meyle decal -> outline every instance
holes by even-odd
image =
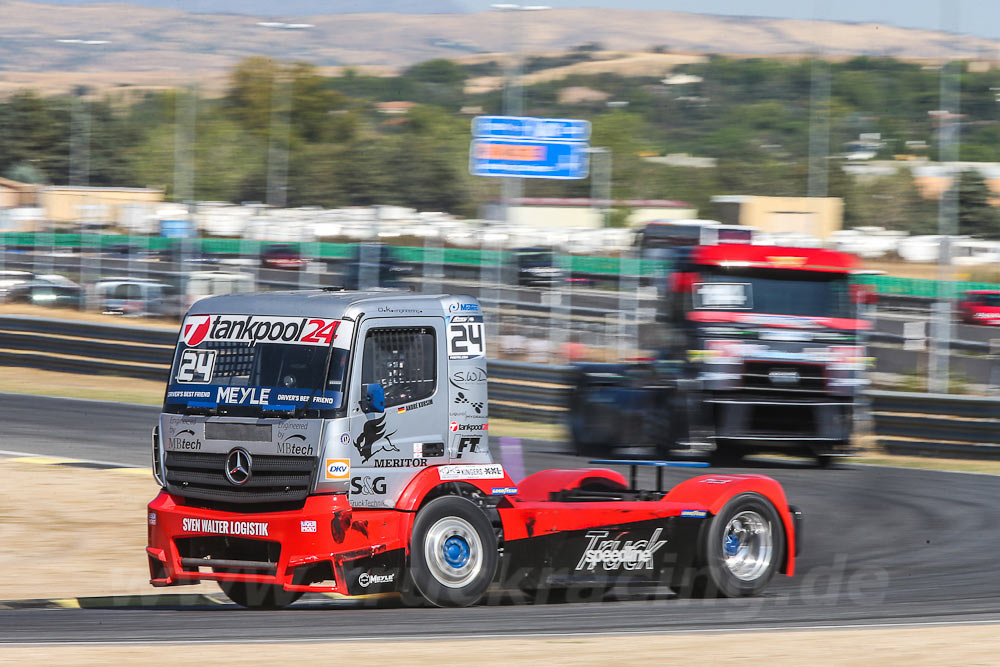
[[[340,324],[339,320],[318,318],[242,315],[188,315],[181,328],[181,341],[189,347],[194,347],[204,342],[226,342],[245,343],[251,346],[261,342],[325,346],[330,344],[335,337]]]
[[[439,478],[444,481],[467,479],[499,479],[504,477],[504,472],[503,467],[499,464],[456,464],[454,465],[446,465],[438,467]]]
[[[270,401],[271,388],[241,387],[233,386],[231,387],[221,387],[217,388],[216,403],[252,405],[268,405]]]
[[[516,495],[518,491],[517,487],[494,487],[491,491],[491,495]]]
[[[391,436],[395,434],[395,431],[389,434],[385,434],[385,414],[376,419],[367,421],[364,425],[362,432],[353,443],[361,457],[363,463],[367,463],[375,454],[382,452],[397,452],[401,451],[391,442]],[[384,438],[385,442],[377,447],[373,446]]]
[[[350,461],[347,459],[326,459],[325,464],[325,478],[328,480],[347,480],[350,476]]]
[[[277,444],[277,454],[282,455],[311,456],[315,453],[312,445],[305,442],[306,436],[299,434],[294,434],[285,439],[284,441]]]
[[[196,438],[193,430],[189,429],[185,429],[177,432],[173,437],[166,438],[166,449],[171,451],[186,450],[200,450],[202,447],[202,441]]]
[[[192,518],[182,518],[182,531],[193,533],[208,533],[224,535],[261,537],[269,536],[269,522],[236,521]]]
[[[458,438],[458,443],[456,449],[456,458],[460,459],[465,454],[479,453],[479,445],[481,441],[481,436],[464,436]]]
[[[380,495],[385,494],[387,489],[385,477],[360,476],[351,479],[351,493],[355,495]]]
[[[430,399],[419,402],[406,406],[401,406],[397,408],[397,414],[406,412],[414,410],[420,408],[432,405],[434,400]]]
[[[594,571],[599,564],[606,571],[615,571],[621,568],[626,570],[653,569],[653,556],[666,542],[666,540],[658,540],[663,528],[656,528],[649,540],[626,541],[623,546],[621,540],[601,540],[609,535],[609,531],[589,531],[585,534],[590,540],[575,569]]]
[[[428,466],[428,461],[423,458],[414,458],[412,459],[377,459],[373,462],[375,468],[409,468],[424,467]]]
[[[370,585],[379,584],[391,583],[394,581],[395,573],[384,575],[373,574],[366,572],[359,574],[358,582],[361,587],[366,588]]]
[[[458,391],[454,400],[454,403],[460,405],[467,404],[474,410],[476,414],[481,414],[484,405],[484,401],[470,401],[465,395],[463,391]]]
[[[300,523],[300,533],[317,533],[317,522],[314,520],[301,520]]]

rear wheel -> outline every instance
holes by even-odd
[[[246,582],[219,581],[219,586],[228,598],[235,603],[244,607],[261,610],[272,609],[279,609],[290,605],[301,597],[302,592],[285,591],[281,586],[277,585]]]
[[[707,578],[707,592],[715,592],[724,597],[742,597],[757,595],[767,586],[778,569],[784,549],[784,530],[774,506],[757,493],[745,493],[731,499],[712,520],[705,534],[703,545]]]
[[[445,496],[431,501],[418,512],[413,528],[410,553],[410,573],[415,587],[428,602],[437,606],[456,607],[473,605],[481,599],[493,580],[499,562],[497,538],[488,516],[472,501],[456,496]]]

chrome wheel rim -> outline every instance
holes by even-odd
[[[483,565],[483,548],[481,540],[475,529],[470,523],[459,517],[446,517],[434,523],[428,531],[424,544],[424,557],[432,575],[443,585],[452,588],[459,588],[468,584],[481,572]]]
[[[773,538],[770,524],[758,512],[747,510],[739,513],[730,519],[722,536],[722,551],[725,565],[732,575],[742,581],[753,581],[761,577],[769,569],[773,554]]]

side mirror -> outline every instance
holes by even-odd
[[[361,388],[362,397],[361,406],[364,413],[383,413],[385,410],[385,394],[384,389],[381,384],[377,383],[363,384]]]

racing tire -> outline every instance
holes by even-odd
[[[696,592],[721,597],[747,597],[757,595],[768,585],[780,566],[780,561],[785,553],[785,532],[777,511],[767,499],[757,493],[746,493],[733,497],[712,519],[704,533],[702,545],[705,566],[704,571],[705,577],[696,587]]]
[[[474,502],[458,496],[444,496],[431,501],[417,512],[411,537],[410,560],[410,574],[417,590],[430,604],[441,607],[462,607],[476,604],[484,595],[495,577],[499,562],[497,538],[489,518]]]
[[[233,602],[248,609],[259,610],[271,610],[284,608],[299,599],[303,593],[295,591],[286,591],[279,585],[244,582],[218,581],[219,585],[225,595]]]

